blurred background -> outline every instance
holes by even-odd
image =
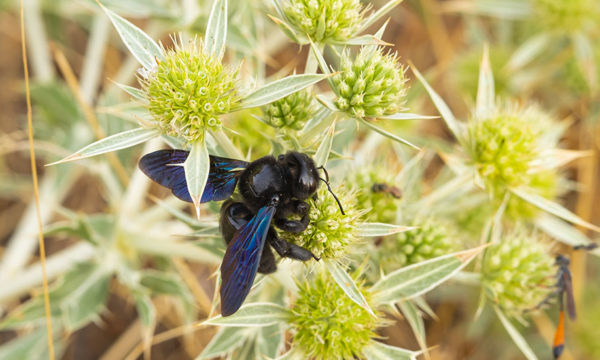
[[[115,157],[52,167],[42,165],[64,157],[101,136],[133,127],[140,111],[112,81],[136,86],[137,63],[127,52],[108,19],[91,0],[24,0],[38,170],[49,279],[72,282],[73,289],[62,289],[77,305],[66,303],[70,323],[54,339],[61,359],[104,359],[143,358],[140,345],[144,340],[144,309],[154,309],[155,335],[187,323],[185,305],[172,299],[190,297],[201,303],[198,318],[209,308],[214,288],[210,275],[218,268],[219,260],[179,245],[165,249],[150,246],[151,240],[141,239],[133,245],[119,243],[115,224],[137,214],[149,223],[168,217],[153,208],[140,205],[153,203],[142,195],[122,190],[122,182],[126,182],[142,151],[141,146],[115,153]],[[568,119],[569,125],[560,147],[592,153],[572,163],[563,171],[570,184],[562,199],[567,208],[593,224],[600,224],[599,157],[600,6],[597,0],[406,0],[389,14],[390,21],[382,40],[391,43],[404,63],[413,62],[460,119],[468,119],[475,98],[479,68],[484,44],[488,44],[497,95],[523,103],[535,102],[559,119]],[[0,249],[0,313],[7,315],[42,292],[32,186],[28,152],[26,110],[17,0],[0,0]],[[484,313],[475,321],[479,290],[450,282],[426,297],[438,318],[424,321],[432,359],[519,359],[524,358],[492,313]],[[571,265],[579,318],[566,324],[567,351],[563,359],[600,359],[599,257],[573,251]],[[169,45],[169,34],[184,30],[198,32],[204,28],[209,5],[197,0],[200,16],[188,22],[183,20],[190,1],[148,0],[102,1],[154,37]],[[291,43],[265,16],[272,11],[262,1],[231,1],[256,12],[269,37],[257,58],[266,63],[265,74],[269,76],[283,69],[303,69],[308,49]],[[0,358],[45,358],[44,326],[43,307],[30,308],[20,328],[6,323],[0,333]],[[192,359],[204,348],[216,331],[212,328],[206,328],[157,343],[152,349],[152,359]],[[87,260],[112,253],[99,251],[105,238],[116,239],[123,255],[140,252],[151,256],[137,258],[135,269],[118,269],[118,275],[87,264]],[[547,354],[555,326],[556,308],[518,328],[538,354]],[[411,138],[435,138],[437,142],[450,144],[453,140],[441,119],[419,121],[396,130]],[[380,332],[387,343],[412,349],[419,348],[408,324],[401,320]],[[422,87],[413,81],[413,73],[406,71],[411,83],[407,104],[414,113],[438,115]],[[142,276],[158,296],[149,296],[127,286],[127,276]],[[230,30],[231,46],[247,52],[243,31]],[[181,228],[181,222],[166,222],[156,235],[190,232]],[[424,180],[432,181],[443,163],[436,157]],[[171,271],[163,271],[170,256],[182,256]],[[569,247],[554,246],[554,252],[571,254]],[[114,200],[120,197],[132,200],[119,208]],[[165,197],[166,191],[155,188],[152,193]],[[269,152],[256,146],[252,150],[254,154]],[[83,288],[87,290],[82,298],[74,296]],[[272,130],[261,125],[260,130],[268,135]],[[374,9],[385,2],[372,1]],[[40,352],[26,352],[37,347]],[[191,215],[187,207],[180,210]]]

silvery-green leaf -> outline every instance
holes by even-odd
[[[570,162],[583,157],[592,156],[594,152],[590,151],[583,151],[571,150],[556,148],[549,149],[543,149],[537,158],[529,163],[530,167],[529,173],[535,173],[546,170],[554,169],[567,164]]]
[[[398,360],[416,360],[421,353],[404,349],[397,347],[389,345],[376,341],[371,341],[363,350],[363,354],[367,360],[387,360],[391,359]]]
[[[526,341],[518,331],[510,322],[498,307],[495,306],[494,309],[497,315],[504,327],[507,331],[514,342],[528,360],[537,360],[537,357],[529,345]]]
[[[216,55],[217,59],[221,59],[224,55],[227,35],[227,28],[228,12],[227,8],[228,2],[227,0],[214,0],[208,19],[208,22],[205,34],[204,43],[204,49],[207,53]]]
[[[369,17],[362,21],[356,33],[356,34],[360,34],[380,19],[382,18],[396,6],[404,0],[390,0],[376,11],[372,13]]]
[[[513,54],[507,63],[506,67],[508,71],[513,72],[523,67],[531,62],[532,60],[543,52],[551,42],[553,36],[548,32],[541,32],[525,41]]]
[[[333,137],[335,129],[335,119],[322,140],[313,158],[315,163],[317,167],[320,167],[326,165],[332,145],[333,141]]]
[[[316,59],[319,65],[319,67],[323,73],[328,75],[331,74],[331,69],[322,55],[322,49],[316,44],[311,41],[310,40],[311,53]],[[328,78],[328,81],[333,90],[333,84],[331,78]]]
[[[310,86],[328,77],[328,75],[318,74],[302,74],[300,75],[292,75],[276,81],[267,84],[261,87],[244,97],[239,108],[251,108],[265,105],[301,90]]]
[[[260,332],[256,339],[256,344],[257,352],[263,357],[267,359],[273,359],[277,357],[277,355],[284,346],[284,333],[281,329],[281,325],[278,324],[267,327],[260,328]]]
[[[115,83],[118,87],[137,99],[145,101],[147,100],[145,96],[144,97],[144,93],[141,89],[135,88],[131,86],[125,85],[126,84]]]
[[[393,140],[412,147],[416,149],[416,150],[420,150],[421,149],[417,146],[408,141],[385,130],[373,124],[368,120],[360,119],[359,117],[359,122],[363,124],[369,128],[382,135]]]
[[[173,149],[179,149],[188,150],[189,148],[189,144],[183,139],[179,137],[165,135],[161,135],[162,140]]]
[[[63,159],[47,165],[48,166],[95,156],[113,151],[124,149],[139,144],[157,136],[160,133],[156,130],[141,128],[137,128],[112,135],[99,140],[83,148]]]
[[[331,261],[327,261],[325,264],[328,270],[338,285],[350,299],[360,306],[373,316],[376,316],[373,311],[370,307],[365,298],[358,288],[351,276],[339,265],[335,262]]]
[[[489,59],[489,47],[486,43],[484,47],[482,59],[480,66],[477,95],[476,100],[476,106],[475,115],[480,119],[491,113],[495,106],[495,95],[494,80],[490,62]]]
[[[166,294],[175,295],[183,297],[189,296],[189,292],[182,281],[174,275],[160,271],[148,269],[142,272],[139,284],[149,289],[156,294]]]
[[[298,351],[294,351],[294,349],[292,349],[287,352],[276,358],[276,360],[305,360],[305,356],[299,352]]]
[[[206,146],[206,142],[202,140],[194,143],[188,156],[183,166],[185,171],[185,176],[189,193],[195,207],[197,216],[199,219],[200,211],[200,202],[208,177],[210,166],[210,158]]]
[[[395,114],[378,117],[378,119],[395,120],[418,120],[433,119],[440,118],[437,116],[429,116],[410,113],[395,113]]]
[[[459,122],[455,117],[450,109],[440,96],[435,92],[422,75],[416,68],[413,64],[411,68],[415,74],[415,75],[423,85],[428,93],[433,102],[437,109],[440,113],[446,124],[455,137],[461,143],[463,140],[464,125]]]
[[[307,41],[305,41],[299,38],[294,30],[285,22],[280,19],[270,15],[267,15],[284,33],[286,35],[294,42],[298,44],[303,44]]]
[[[530,2],[519,0],[505,0],[501,1],[493,0],[475,0],[471,1],[457,0],[452,0],[450,1],[446,1],[440,5],[442,12],[456,12],[481,15],[497,17],[497,18],[511,20],[527,18],[532,14],[532,6]]]
[[[237,327],[259,327],[268,326],[279,323],[283,323],[291,317],[291,312],[283,306],[271,303],[253,303],[244,305],[236,312],[232,315],[225,317],[219,315],[207,320],[202,324],[207,325],[211,325]]]
[[[240,346],[247,337],[246,335],[247,331],[244,327],[222,327],[211,340],[201,353],[201,354],[196,357],[196,360],[200,360],[214,358],[225,354]]]
[[[573,36],[574,49],[575,57],[589,86],[592,91],[596,90],[598,86],[597,65],[594,56],[594,47],[588,37],[580,32],[576,32]]]
[[[539,195],[528,192],[527,189],[513,188],[511,192],[527,202],[547,212],[570,222],[587,228],[595,231],[600,232],[600,227],[594,225],[584,220],[561,205],[545,198]]]
[[[162,61],[163,57],[161,49],[149,36],[136,26],[112,11],[102,6],[102,8],[109,18],[117,30],[122,40],[132,54],[146,69],[151,70],[155,68],[157,59]]]
[[[552,215],[543,213],[542,215],[536,217],[534,224],[551,237],[571,246],[583,245],[587,245],[591,244],[590,239],[576,228],[568,223]]]
[[[403,316],[410,326],[420,347],[423,352],[427,350],[425,327],[423,317],[420,312],[416,305],[411,301],[404,301],[397,304]]]
[[[150,297],[144,294],[134,294],[134,298],[137,311],[140,319],[143,326],[149,328],[154,328],[156,321],[156,310],[152,302]]]
[[[477,255],[484,249],[484,246],[472,249],[446,255],[408,266],[395,271],[382,277],[371,289],[374,303],[395,303],[401,300],[421,295],[429,291],[450,278],[464,267]]]
[[[35,330],[30,333],[21,335],[0,345],[0,359],[49,359],[48,343],[47,338],[47,331],[45,327],[38,328],[40,329]],[[55,333],[58,329],[54,329]]]
[[[370,34],[365,34],[367,35],[356,36],[341,42],[332,42],[337,45],[358,46],[366,46],[371,45],[384,46],[388,46],[393,45],[386,42],[375,36]]]
[[[331,112],[338,112],[339,110],[335,104],[329,99],[323,95],[321,94],[317,94],[316,97],[317,101]]]
[[[321,107],[312,118],[308,120],[304,127],[299,134],[299,139],[300,143],[305,144],[316,137],[317,135],[322,133],[331,123],[334,119],[329,116],[333,113],[327,108],[325,107]]]
[[[361,223],[357,228],[357,235],[364,237],[374,237],[385,236],[412,230],[418,227],[396,225],[384,223]]]

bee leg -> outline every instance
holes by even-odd
[[[308,213],[302,217],[302,220],[289,220],[285,218],[279,218],[275,219],[275,225],[280,229],[292,233],[299,233],[303,231],[307,228],[309,221]]]
[[[275,272],[277,268],[274,256],[269,246],[265,246],[262,252],[258,269],[258,273],[269,274]]]
[[[297,245],[288,242],[276,236],[270,236],[268,240],[270,245],[275,249],[280,256],[302,261],[306,261],[312,259],[319,260],[313,253],[306,249]]]

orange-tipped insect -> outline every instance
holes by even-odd
[[[555,359],[558,359],[564,350],[564,330],[565,324],[564,307],[564,299],[566,295],[567,311],[571,320],[575,320],[576,316],[575,304],[573,295],[571,274],[569,268],[570,263],[569,259],[559,254],[556,258],[556,264],[559,268],[557,274],[556,295],[558,296],[560,309],[559,315],[559,319],[553,342],[553,354]]]

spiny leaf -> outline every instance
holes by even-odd
[[[357,235],[364,237],[374,237],[385,236],[416,229],[417,227],[406,226],[389,224],[383,223],[363,223],[358,226],[358,230]]]
[[[378,133],[386,137],[412,147],[416,149],[417,150],[421,150],[419,147],[406,140],[387,131],[371,123],[370,121],[362,119],[357,119],[363,124]]]
[[[159,135],[158,131],[156,130],[141,128],[137,128],[109,136],[99,140],[79,150],[75,153],[61,160],[47,165],[48,166],[54,165],[62,163],[86,158],[106,153],[131,147],[146,141]]]
[[[243,341],[247,339],[247,330],[242,327],[223,327],[216,334],[198,357],[196,357],[196,360],[200,360],[214,358],[230,352],[240,346]]]
[[[100,5],[111,21],[117,30],[122,40],[132,54],[146,69],[151,70],[156,66],[156,60],[163,60],[163,55],[161,49],[152,39],[139,28],[117,14],[101,5]]]
[[[498,317],[509,334],[512,339],[522,352],[525,357],[529,360],[538,360],[535,354],[522,336],[514,326],[510,322],[498,307],[495,306],[494,309]]]
[[[480,66],[476,104],[476,109],[475,111],[477,118],[482,118],[493,111],[495,102],[495,95],[494,80],[489,59],[489,47],[486,43],[484,47],[482,60]]]
[[[595,231],[600,232],[600,227],[594,225],[582,219],[561,205],[534,193],[530,193],[527,189],[513,188],[511,192],[531,204],[549,213],[568,221]]]
[[[339,265],[335,262],[327,261],[325,264],[328,270],[336,282],[349,298],[364,309],[373,316],[376,316],[372,309],[370,307],[363,295],[358,288],[351,276]]]
[[[410,113],[395,113],[395,114],[378,117],[378,119],[395,120],[416,120],[433,119],[440,118],[437,116],[429,116]]]
[[[299,75],[292,75],[276,81],[267,84],[257,89],[243,98],[240,107],[240,109],[257,107],[268,104],[308,87],[328,77],[328,75],[318,74],[303,74]]]
[[[325,166],[329,157],[333,141],[333,137],[335,129],[335,120],[334,120],[318,148],[314,156],[314,161],[317,167]]]
[[[375,303],[394,303],[402,300],[421,295],[434,288],[451,277],[463,268],[477,255],[482,251],[485,246],[446,255],[408,266],[395,271],[381,278],[371,289],[373,293]]]
[[[197,217],[200,218],[200,201],[207,181],[210,168],[210,158],[206,146],[206,142],[202,140],[194,143],[188,156],[183,166],[185,171],[185,176],[189,193],[195,208]]]
[[[202,324],[207,325],[211,325],[237,327],[262,327],[285,322],[291,316],[291,312],[283,306],[272,303],[253,303],[251,304],[243,305],[237,312],[232,315],[225,317],[220,315],[207,320]]]
[[[386,360],[390,359],[401,360],[416,360],[420,353],[381,343],[377,341],[371,341],[363,350],[363,354],[367,360]]]
[[[217,59],[221,59],[224,55],[227,35],[228,5],[228,0],[214,0],[208,19],[207,30],[206,28],[204,43],[204,49],[207,53],[216,55]]]
[[[423,85],[428,93],[434,104],[442,116],[448,127],[458,141],[460,142],[462,141],[464,125],[458,122],[452,112],[440,96],[435,92],[415,66],[411,64],[411,68],[417,77]]]

